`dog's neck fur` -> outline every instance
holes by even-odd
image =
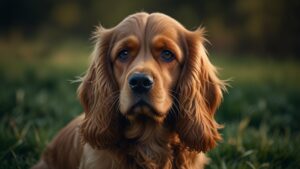
[[[132,121],[127,124],[126,129],[124,133],[125,140],[128,140],[122,146],[125,160],[128,165],[133,165],[132,168],[162,168],[166,168],[165,165],[170,165],[171,161],[171,156],[170,158],[171,150],[170,142],[171,136],[171,132],[162,125],[164,124],[160,124],[149,118],[144,118],[140,119],[136,119]]]
[[[195,152],[188,152],[187,149],[182,146],[175,132],[165,126],[164,123],[160,123],[148,118],[143,118],[141,119],[137,119],[133,121],[128,122],[125,129],[124,136],[127,141],[122,143],[117,149],[122,151],[116,154],[123,154],[119,156],[120,160],[120,165],[130,166],[126,168],[134,168],[157,169],[159,168],[164,169],[179,168],[179,163],[181,168],[186,164],[182,161],[186,161],[185,156],[193,154],[193,158],[192,158],[187,161],[191,161],[195,158]]]

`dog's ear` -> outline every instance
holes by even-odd
[[[94,34],[95,43],[96,41],[94,50],[92,54],[92,61],[89,67],[87,72],[83,78],[82,82],[78,89],[78,95],[85,112],[85,117],[83,122],[81,126],[81,133],[83,137],[83,141],[88,143],[92,146],[96,148],[103,148],[115,143],[118,139],[118,121],[117,123],[118,115],[117,104],[115,95],[117,94],[117,86],[115,80],[113,76],[111,64],[109,57],[110,49],[110,45],[112,41],[113,29],[105,29],[101,27],[98,27]]]
[[[221,101],[222,97],[222,89],[224,89],[224,83],[218,78],[216,69],[210,62],[206,53],[206,50],[203,43],[206,41],[203,34],[204,30],[200,28],[193,32],[188,31],[186,32],[187,54],[182,73],[177,87],[179,112],[176,124],[176,128],[180,138],[186,146],[193,150],[200,151],[206,151],[212,148],[216,145],[217,141],[222,140],[218,130],[221,126],[215,121],[214,116],[215,112]]]

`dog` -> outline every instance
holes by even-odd
[[[214,115],[222,99],[222,94],[226,84],[218,78],[216,69],[209,60],[204,45],[206,41],[203,27],[191,32],[173,18],[161,13],[150,13],[140,12],[129,16],[113,28],[107,29],[99,26],[94,34],[95,46],[92,56],[92,61],[78,89],[78,95],[85,112],[63,128],[47,147],[40,160],[32,169],[142,169],[202,169],[210,160],[203,154],[215,147],[218,141],[222,139],[218,130],[222,127],[214,120]]]

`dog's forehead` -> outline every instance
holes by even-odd
[[[119,38],[123,38],[129,35],[134,35],[138,37],[145,38],[152,38],[156,35],[160,34],[164,34],[166,36],[172,37],[177,39],[177,36],[178,32],[182,32],[185,28],[178,22],[174,19],[164,14],[158,13],[154,13],[150,14],[142,12],[141,13],[137,13],[129,16],[122,21],[115,27]]]
[[[149,16],[147,21],[147,25],[146,29],[154,29],[158,31],[168,31],[174,29],[181,30],[185,28],[177,21],[171,17],[161,13],[154,13],[150,15]]]

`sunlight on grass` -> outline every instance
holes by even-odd
[[[220,75],[226,79],[230,78],[232,84],[238,84],[245,83],[253,85],[266,85],[273,84],[282,85],[288,87],[298,87],[300,84],[300,80],[298,77],[300,73],[300,66],[299,68],[300,62],[297,60],[290,59],[284,60],[273,60],[265,58],[251,58],[247,57],[243,58],[238,57],[232,58],[225,58],[221,56],[213,56],[212,60],[219,68]]]

